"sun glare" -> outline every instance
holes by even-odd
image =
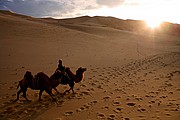
[[[149,19],[144,21],[146,22],[146,23],[148,27],[153,28],[151,29],[157,28],[161,25],[162,21],[160,20],[153,19]]]
[[[180,10],[180,8],[178,5],[180,4],[180,0],[133,0],[137,2],[131,2],[131,0],[127,0],[124,4],[116,7],[111,7],[105,6],[101,7],[98,9],[92,10],[92,11],[88,13],[88,15],[93,16],[111,16],[122,19],[126,19],[143,20],[145,21],[145,25],[150,29],[153,29],[160,28],[162,22],[163,23],[164,21],[169,22],[171,22],[180,24],[180,16],[177,15],[177,11]]]

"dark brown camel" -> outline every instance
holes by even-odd
[[[54,89],[58,94],[59,92],[56,88],[59,84],[62,78],[64,73],[60,72],[62,71],[56,70],[54,74],[53,75],[52,74],[50,78],[51,80],[52,85],[51,83],[52,87],[51,85],[52,89]],[[58,73],[58,74],[57,75],[57,73]]]
[[[84,75],[85,70],[86,72],[86,68],[83,68],[81,67],[77,69],[79,70],[76,71],[76,74],[73,73],[70,69],[71,68],[66,68],[65,71],[68,75],[68,79],[67,77],[62,77],[61,81],[60,79],[60,84],[65,84],[63,85],[69,84],[70,88],[70,89],[65,91],[64,93],[69,92],[71,89],[74,94],[74,92],[73,87],[74,89],[74,84],[80,82],[82,79],[83,81]]]
[[[17,99],[15,100],[19,100],[19,95],[22,91],[23,93],[23,97],[28,101],[29,101],[27,97],[26,98],[26,94],[27,88],[30,88],[34,90],[40,90],[39,95],[39,100],[41,100],[41,96],[43,92],[44,91],[45,91],[50,95],[53,100],[56,100],[53,97],[52,90],[54,83],[53,83],[54,81],[45,74],[43,72],[39,72],[34,78],[33,75],[30,73],[32,72],[27,71],[24,76],[24,77],[20,82],[19,80],[18,88],[20,85],[20,89],[17,93]],[[62,73],[59,71],[57,71],[52,75],[56,76],[57,81],[58,80],[62,78]]]

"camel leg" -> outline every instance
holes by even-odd
[[[23,92],[23,96],[26,100],[27,101],[29,102],[28,98],[26,97],[26,93],[27,89],[26,88]]]
[[[69,90],[69,91],[72,90],[73,94],[75,93],[73,89],[74,87],[74,82],[71,84],[68,85],[72,88],[70,89]]]
[[[56,88],[53,88],[59,95],[60,93]]]
[[[74,92],[73,88],[70,88],[70,89],[65,91],[64,93],[65,95],[67,91],[69,93],[71,89],[73,91],[74,94]]]
[[[21,92],[23,92],[21,88],[17,93],[17,97],[15,101],[19,100],[19,96]]]
[[[44,90],[42,89],[40,89],[39,96],[39,101],[43,100],[41,98],[41,96]]]
[[[73,87],[72,89],[71,87],[73,94],[75,94],[74,89],[73,91]]]
[[[45,89],[46,92],[50,95],[54,102],[55,101],[57,100],[53,97],[52,91],[48,89]]]
[[[74,87],[74,81],[73,83],[69,83],[70,89],[65,91],[64,94],[67,92],[71,92],[69,91],[72,90],[73,94],[75,93],[73,89]]]

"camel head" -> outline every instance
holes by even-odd
[[[83,81],[84,76],[84,72],[88,69],[84,68],[81,67],[77,69],[79,70],[76,71],[76,76],[75,83],[77,83],[81,81],[82,79]]]
[[[82,73],[86,71],[86,68],[84,68],[80,67],[79,69],[78,67],[78,71],[82,72]]]

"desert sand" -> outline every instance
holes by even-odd
[[[180,37],[166,34],[154,34],[153,29],[149,33],[142,31],[134,32],[126,30],[122,30],[99,24],[99,18],[103,22],[104,17],[93,18],[85,17],[83,19],[57,20],[49,18],[45,19],[34,18],[1,11],[0,14],[0,77],[0,120],[65,120],[176,120],[180,119]],[[18,82],[20,81],[27,70],[31,71],[34,75],[41,71],[51,76],[57,67],[59,58],[63,60],[63,64],[74,72],[81,66],[87,68],[85,75],[85,79],[75,85],[75,95],[71,92],[65,95],[57,94],[54,90],[53,92],[57,101],[52,101],[49,95],[44,92],[42,96],[43,101],[38,101],[38,95],[39,91],[28,89],[27,96],[32,102],[28,102],[21,96],[19,101],[15,102]],[[70,87],[67,85],[59,85],[58,90],[61,94]],[[113,20],[109,20],[109,25],[114,25]],[[122,23],[117,23],[120,27]]]

